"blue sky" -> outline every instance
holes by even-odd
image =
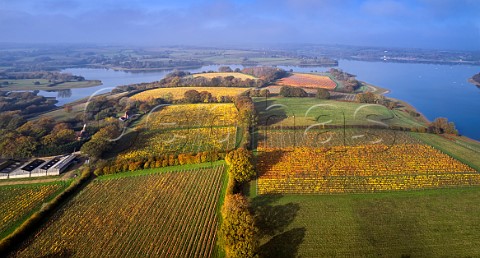
[[[0,42],[85,43],[151,45],[149,46],[178,44],[187,45],[231,45],[254,44],[304,43],[361,45],[366,46],[379,46],[471,50],[480,50],[480,0],[427,0],[407,1],[385,0],[277,0],[215,1],[95,0],[0,0]]]

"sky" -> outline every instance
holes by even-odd
[[[316,44],[330,44],[460,50],[480,50],[480,0],[340,0],[247,0],[243,1],[223,0],[176,1],[134,0],[0,0],[0,42],[25,43],[83,43],[150,46],[173,45],[221,46],[226,45],[259,44],[265,45],[301,43]]]

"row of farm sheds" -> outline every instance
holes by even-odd
[[[36,159],[25,162],[20,161],[11,159],[7,160],[0,161],[0,179],[20,178],[59,175],[67,169],[69,165],[73,163],[76,157],[76,154],[69,154],[71,155],[59,156],[48,159]]]

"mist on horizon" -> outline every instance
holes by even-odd
[[[289,44],[293,43],[334,44],[463,50],[480,51],[480,2],[472,0],[455,1],[451,0],[438,1],[430,0],[406,1],[384,0],[377,1],[369,0],[318,1],[308,0],[252,1],[183,1],[179,2],[143,0],[134,1],[120,0],[95,1],[89,0],[0,0],[0,42],[31,43],[77,43],[142,45],[147,46],[179,44],[212,46],[254,44]]]

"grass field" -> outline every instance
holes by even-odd
[[[276,83],[283,86],[301,87],[310,88],[321,88],[329,90],[333,90],[338,86],[330,77],[322,75],[310,74],[295,73],[288,77],[280,79]]]
[[[253,198],[262,237],[260,252],[264,257],[476,257],[480,256],[478,241],[480,237],[480,206],[477,202],[480,198],[480,186],[470,188],[447,189],[369,194],[323,196],[273,195],[264,195]]]
[[[204,77],[210,79],[216,77],[223,77],[232,76],[239,79],[243,80],[250,79],[254,80],[257,79],[257,78],[251,75],[242,73],[234,72],[216,72],[212,73],[201,73],[193,74],[193,77]]]
[[[12,80],[0,80],[1,90],[60,90],[77,88],[81,88],[97,86],[102,84],[101,81],[95,80],[76,81],[60,83],[52,86],[48,86],[51,84],[47,80],[43,79],[24,79]],[[3,82],[8,82],[10,85],[2,85]],[[37,80],[40,84],[38,85],[34,84]]]
[[[6,236],[10,233],[35,211],[39,209],[42,205],[61,191],[66,188],[67,183],[61,182],[56,182],[54,183],[20,185],[0,186],[0,239]]]
[[[224,181],[224,162],[214,168],[200,167],[191,170],[185,170],[177,167],[172,170],[158,170],[158,173],[125,173],[125,177],[116,175],[95,180],[84,188],[81,192],[65,205],[14,255],[18,257],[47,256],[106,257],[209,257],[215,253],[218,219],[218,205]]]
[[[414,124],[418,124],[418,122],[413,120],[407,120],[409,117],[403,117],[395,116],[393,112],[384,106],[349,102],[342,102],[330,100],[321,100],[314,98],[284,98],[276,97],[269,98],[266,104],[264,98],[254,98],[255,103],[255,107],[259,115],[259,125],[266,125],[268,118],[268,125],[283,126],[294,126],[294,115],[295,117],[295,126],[308,126],[320,123],[331,121],[328,125],[343,125],[344,118],[343,113],[345,116],[345,123],[348,125],[380,125],[367,119],[373,120],[390,125],[410,127]]]
[[[222,87],[176,87],[174,88],[159,88],[146,91],[137,94],[132,96],[131,99],[136,100],[146,100],[150,98],[166,98],[170,93],[174,100],[183,99],[184,97],[184,93],[189,90],[206,91],[211,93],[213,97],[228,96],[235,96],[240,94],[248,90],[247,88]]]

